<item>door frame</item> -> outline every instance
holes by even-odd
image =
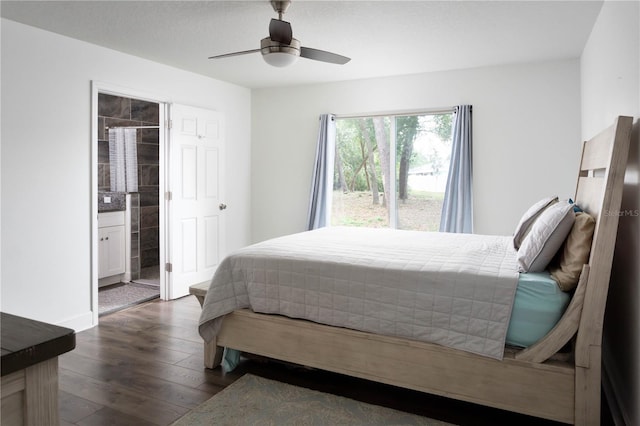
[[[167,125],[169,100],[156,94],[118,85],[94,80],[91,84],[91,169],[90,190],[91,196],[90,221],[91,225],[90,240],[91,276],[91,298],[92,326],[97,326],[99,321],[98,302],[98,214],[98,94],[106,94],[151,102],[159,104],[159,201],[160,263],[160,298],[165,301],[170,293],[168,288],[169,282],[165,268],[166,260],[166,235],[168,223],[166,219],[167,209],[165,196],[167,189],[167,162],[168,136]]]

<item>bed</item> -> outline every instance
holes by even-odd
[[[574,202],[595,221],[587,262],[582,266],[576,288],[569,294],[551,291],[557,318],[537,329],[538,336],[522,336],[512,318],[519,309],[527,314],[526,300],[515,296],[527,287],[518,271],[530,260],[522,259],[514,237],[483,236],[433,233],[423,245],[410,231],[376,231],[375,239],[368,231],[341,230],[350,242],[347,251],[342,251],[334,230],[312,231],[257,244],[225,258],[208,288],[198,295],[203,307],[199,330],[205,341],[205,365],[212,369],[222,362],[223,347],[498,408],[572,424],[599,424],[602,328],[614,248],[632,124],[632,117],[618,117],[613,125],[583,145]],[[534,280],[530,288],[541,288],[540,280],[549,282],[549,276],[530,274],[524,281]],[[428,291],[416,283],[429,275]],[[328,286],[337,287],[334,294],[317,291]],[[418,263],[417,258],[429,258],[429,262]],[[391,245],[392,253],[381,250]]]

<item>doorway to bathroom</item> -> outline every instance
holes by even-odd
[[[161,291],[161,238],[160,231],[161,137],[164,133],[162,127],[164,111],[162,103],[107,92],[99,91],[97,96],[97,164],[98,222],[98,314],[102,316],[136,304],[159,298]]]
[[[164,301],[189,295],[189,286],[210,280],[225,252],[225,219],[227,206],[224,199],[225,177],[225,122],[223,113],[198,107],[173,103],[145,93],[104,83],[92,82],[92,199],[92,298],[93,324],[97,325],[101,315],[158,297]],[[130,294],[125,300],[106,306],[107,290],[111,290],[116,300],[121,292]],[[153,293],[140,295],[141,291],[152,289]]]

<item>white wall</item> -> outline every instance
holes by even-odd
[[[639,2],[619,2],[605,1],[581,58],[582,138],[587,139],[612,123],[617,115],[629,115],[635,117],[629,161],[626,174],[622,206],[622,212],[628,215],[620,217],[619,228],[605,319],[604,341],[603,348],[605,375],[605,387],[610,404],[627,425],[640,425],[640,291],[640,246],[640,177],[640,120],[640,7]]]
[[[323,113],[347,114],[402,110],[421,110],[465,104],[473,104],[474,221],[476,233],[511,235],[520,216],[533,202],[552,193],[566,198],[574,194],[579,152],[580,120],[579,60],[575,59],[555,62],[503,66],[297,87],[254,90],[252,109],[252,239],[256,241],[304,230],[318,126],[318,116]]]
[[[231,250],[247,244],[249,240],[250,214],[250,134],[251,92],[246,89],[3,19],[1,30],[2,151],[1,178],[2,187],[1,310],[78,329],[90,326],[91,276],[91,191],[94,184],[91,179],[91,81],[95,80],[153,95],[159,99],[223,111],[227,119],[227,162],[235,166],[227,168],[227,248]]]

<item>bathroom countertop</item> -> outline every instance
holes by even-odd
[[[126,193],[122,192],[99,192],[98,197],[98,212],[122,211],[126,210]]]

